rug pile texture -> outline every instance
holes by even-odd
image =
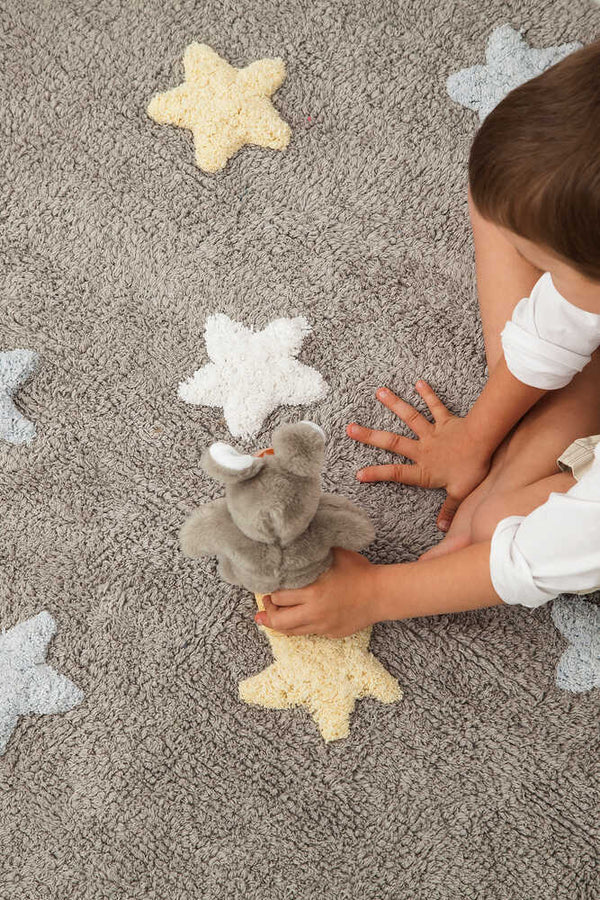
[[[235,900],[400,900],[589,899],[596,893],[598,690],[574,694],[556,687],[556,665],[567,645],[547,609],[497,608],[476,613],[375,625],[370,649],[405,691],[401,703],[358,702],[347,739],[325,745],[307,712],[254,708],[239,701],[238,683],[271,663],[270,647],[253,622],[254,597],[219,580],[215,561],[187,561],[177,548],[177,529],[194,507],[219,495],[221,489],[200,472],[200,453],[210,442],[233,440],[221,407],[183,403],[177,387],[209,362],[204,331],[209,316],[225,316],[258,334],[276,319],[302,317],[311,325],[296,358],[319,373],[329,390],[310,404],[266,409],[258,435],[237,445],[253,452],[280,422],[308,418],[325,428],[328,460],[323,487],[361,504],[376,522],[377,538],[366,554],[377,562],[411,561],[440,538],[434,522],[443,494],[404,486],[357,484],[355,469],[388,456],[353,443],[344,433],[349,420],[389,428],[395,423],[373,394],[383,384],[420,407],[413,383],[425,377],[455,413],[465,414],[486,379],[467,206],[467,156],[480,117],[448,96],[447,77],[483,63],[491,30],[507,23],[537,49],[589,42],[600,35],[600,8],[587,0],[382,0],[178,0],[63,0],[4,0],[0,7],[2,174],[0,180],[0,351],[24,348],[39,355],[35,375],[21,384],[13,400],[36,432],[32,441],[0,441],[0,628],[11,628],[47,610],[57,629],[44,662],[83,692],[83,701],[64,713],[20,716],[0,761],[0,900]],[[237,69],[264,58],[282,58],[288,75],[273,100],[292,137],[285,151],[245,146],[214,176],[196,167],[191,131],[154,123],[145,112],[151,97],[183,82],[183,50],[194,41],[208,45]]]

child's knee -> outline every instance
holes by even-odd
[[[534,510],[546,502],[551,492],[565,493],[575,484],[575,480],[570,472],[561,472],[551,476],[547,477],[515,490],[505,491],[500,490],[496,493],[491,493],[477,506],[472,515],[471,526],[471,539],[473,543],[490,540],[498,523],[503,519],[513,515],[526,516]]]
[[[471,522],[471,539],[474,544],[490,540],[498,523],[507,516],[517,514],[515,510],[515,492],[507,492],[505,493],[491,494],[474,510]]]

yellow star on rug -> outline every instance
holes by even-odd
[[[302,705],[308,709],[326,742],[348,737],[349,723],[356,699],[371,696],[387,704],[401,699],[403,694],[396,680],[368,650],[372,630],[371,626],[348,637],[333,639],[316,635],[288,636],[263,626],[257,626],[267,634],[276,661],[261,672],[239,683],[239,695],[243,701],[269,708],[282,709]],[[263,610],[262,595],[256,595],[258,608]]]
[[[268,148],[281,150],[288,146],[291,134],[290,126],[281,119],[269,98],[280,87],[286,76],[285,63],[280,59],[261,59],[241,69],[234,68],[207,45],[192,43],[185,49],[184,60],[185,81],[176,88],[154,96],[147,107],[147,114],[159,124],[170,124],[190,129],[194,136],[196,163],[204,171],[212,173],[222,169],[230,158],[245,144],[254,144]]]

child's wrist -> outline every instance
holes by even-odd
[[[398,605],[397,594],[401,577],[400,567],[387,564],[373,564],[370,571],[370,581],[371,599],[373,610],[373,622],[380,622],[402,618],[394,607]],[[394,585],[390,583],[391,569],[394,569]]]
[[[481,451],[482,456],[491,456],[503,439],[504,435],[497,427],[492,427],[490,423],[486,422],[474,407],[464,418],[464,424],[469,440],[478,447]]]

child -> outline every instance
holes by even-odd
[[[357,472],[362,483],[386,480],[432,488],[444,486],[448,494],[437,521],[447,537],[413,563],[375,566],[358,554],[337,550],[334,566],[307,589],[274,593],[256,619],[285,634],[319,633],[340,638],[377,621],[460,611],[505,603],[536,607],[563,592],[584,593],[600,588],[600,354],[600,147],[600,40],[576,52],[536,78],[513,90],[484,121],[474,140],[469,158],[469,207],[474,241],[479,302],[489,373],[488,383],[466,417],[453,416],[424,381],[415,386],[432,414],[433,423],[387,389],[378,389],[377,398],[413,430],[415,439],[351,424],[346,431],[352,439],[408,457],[414,464],[378,465]]]

